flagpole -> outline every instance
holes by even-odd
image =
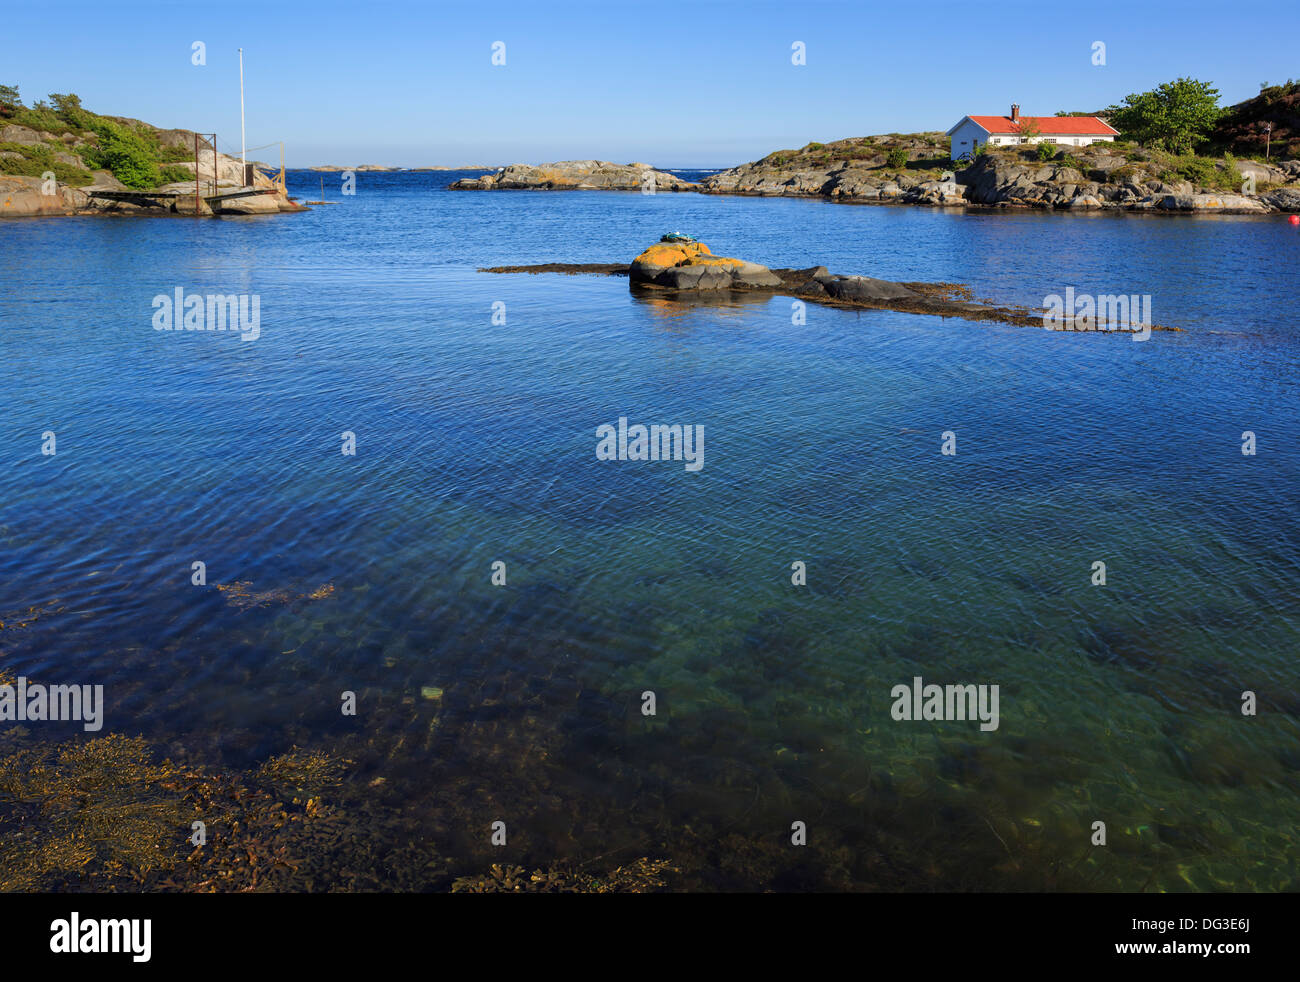
[[[240,93],[241,121],[241,182],[246,180],[247,169],[246,162],[245,112],[244,103],[244,89],[243,70],[242,47],[238,49],[239,55]]]

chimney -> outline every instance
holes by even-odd
[[[1011,117],[1012,122],[1019,122],[1019,112],[1020,108],[1018,104],[1012,104],[1011,109]]]

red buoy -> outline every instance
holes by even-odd
[[[1300,225],[1300,215],[1296,215],[1292,214],[1294,215],[1289,216],[1289,223],[1294,226],[1295,225]]]

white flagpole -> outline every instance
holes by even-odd
[[[247,168],[246,167],[246,149],[245,126],[243,69],[242,46],[239,51],[240,85],[241,127],[241,182],[246,179]]]

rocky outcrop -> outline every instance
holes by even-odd
[[[822,197],[845,200],[907,204],[964,205],[966,200],[963,190],[954,180],[942,180],[943,174],[911,174],[886,169],[884,154],[861,160],[840,162],[823,170],[809,169],[789,170],[784,166],[761,161],[711,175],[702,181],[700,190],[706,193],[771,196]]]
[[[648,248],[634,259],[629,269],[630,281],[635,285],[676,290],[698,290],[709,291],[774,288],[780,286],[782,281],[765,266],[727,257],[714,256],[704,243],[660,242]]]
[[[808,145],[800,151],[778,151],[760,160],[711,175],[700,183],[704,193],[815,197],[850,202],[1085,210],[1112,209],[1161,212],[1262,214],[1276,210],[1295,210],[1292,196],[1277,190],[1300,189],[1300,159],[1270,165],[1252,161],[1234,162],[1243,179],[1253,178],[1260,194],[1195,185],[1185,180],[1164,181],[1158,156],[1101,143],[1085,148],[1061,148],[1045,162],[1023,147],[985,153],[964,169],[947,161],[947,145],[928,133],[909,137],[871,137]],[[1227,161],[1219,163],[1220,184],[1226,183]]]
[[[1154,175],[1155,163],[1149,168],[1107,150],[1087,148],[1071,160],[1081,166],[1067,166],[1063,160],[1038,161],[1021,157],[1018,153],[987,153],[954,176],[971,203],[999,207],[1024,207],[1080,210],[1095,209],[1195,213],[1263,214],[1282,209],[1265,195],[1226,193],[1194,185],[1188,181],[1167,182]],[[1286,169],[1244,164],[1241,173],[1254,172],[1257,182],[1288,178]]]
[[[1133,205],[1134,210],[1156,209],[1163,211],[1194,212],[1216,212],[1234,214],[1265,214],[1275,209],[1261,197],[1245,195],[1200,193],[1202,194],[1168,194],[1147,196]]]
[[[87,207],[88,199],[86,193],[80,189],[52,182],[48,184],[40,178],[12,175],[0,175],[0,218],[48,216],[77,214]]]
[[[536,166],[517,164],[502,168],[491,174],[476,178],[464,178],[449,185],[449,189],[468,190],[520,189],[527,190],[613,190],[638,191],[652,188],[656,191],[676,191],[695,190],[697,185],[643,163],[617,164],[606,161],[583,160],[579,161],[564,161]]]
[[[1300,186],[1291,188],[1284,188],[1261,195],[1262,200],[1266,201],[1271,206],[1279,211],[1286,212],[1300,212]]]
[[[905,300],[918,300],[922,296],[917,291],[901,283],[857,275],[841,275],[829,273],[826,267],[821,266],[803,270],[782,270],[781,282],[789,286],[796,295],[807,298],[825,298],[849,304],[866,304]]]

